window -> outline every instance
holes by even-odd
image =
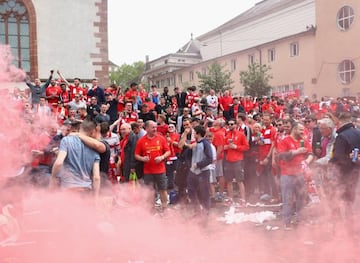
[[[174,77],[171,77],[170,80],[170,86],[174,86]]]
[[[274,62],[275,60],[275,49],[273,48],[271,49],[269,49],[268,52],[268,62]]]
[[[231,72],[234,72],[236,69],[236,60],[234,59],[232,59],[230,65],[231,63]]]
[[[248,56],[248,61],[249,65],[254,64],[255,60],[255,58],[253,54],[249,55]]]
[[[27,72],[30,72],[30,41],[29,22],[29,18],[28,13],[26,8],[21,1],[10,0],[8,1],[0,1],[0,43],[10,45],[13,57],[14,57],[14,62],[17,67],[21,68]]]
[[[194,80],[194,73],[195,72],[191,71],[189,73],[189,80],[192,81]]]
[[[343,84],[349,84],[352,80],[355,74],[355,67],[354,63],[350,60],[343,60],[338,66],[338,72],[340,79]]]
[[[206,73],[206,68],[202,68],[201,73],[202,75],[206,75],[207,71]]]
[[[299,54],[299,46],[298,42],[293,42],[295,43],[291,43],[290,46],[290,55],[291,57],[298,56]]]
[[[182,75],[179,75],[178,78],[178,82],[180,83],[184,82],[182,80]]]
[[[354,13],[353,9],[349,6],[344,6],[338,11],[337,16],[337,22],[340,29],[340,30],[344,31],[348,30],[353,22],[354,18]]]

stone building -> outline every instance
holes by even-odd
[[[247,69],[249,63],[255,62],[270,65],[273,79],[271,79],[272,93],[278,95],[291,94],[313,96],[358,96],[360,92],[360,79],[356,73],[360,66],[360,52],[358,48],[360,43],[360,20],[355,18],[360,15],[360,0],[265,0],[258,3],[253,7],[222,25],[192,40],[188,43],[196,42],[198,50],[188,54],[183,52],[166,55],[152,61],[146,61],[147,69],[144,74],[147,79],[161,87],[167,86],[171,88],[176,87],[185,88],[189,85],[199,85],[198,72],[204,73],[209,65],[216,61],[232,74],[234,93],[243,94],[243,88],[240,82],[239,72]],[[197,54],[196,60],[192,59],[192,54]],[[177,57],[184,57],[183,61]]]

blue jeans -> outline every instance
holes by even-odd
[[[283,205],[282,208],[283,215],[285,222],[285,224],[289,224],[294,213],[295,212],[299,213],[300,210],[304,207],[306,198],[306,189],[304,179],[304,175],[300,174],[298,175],[281,175],[280,179],[282,198]],[[296,204],[295,209],[294,208],[294,199]]]
[[[191,204],[196,205],[197,201],[201,204],[204,209],[209,210],[210,210],[211,205],[210,196],[210,170],[206,170],[201,172],[201,173],[197,175],[191,172],[189,172],[187,179],[188,195],[191,202]]]

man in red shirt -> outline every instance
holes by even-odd
[[[165,208],[167,204],[167,182],[165,162],[164,162],[171,152],[165,137],[157,133],[157,126],[156,122],[152,121],[147,121],[145,124],[146,135],[139,139],[136,145],[135,152],[135,159],[139,161],[144,163],[144,183],[147,185],[156,184],[158,190],[159,190],[162,207]]]
[[[145,101],[145,97],[146,99],[149,95],[147,91],[146,91],[144,86],[141,82],[138,86],[139,90],[138,95],[141,99],[142,103],[146,102]]]
[[[53,110],[53,112],[56,112],[60,95],[62,91],[61,90],[60,86],[57,85],[55,79],[52,79],[49,86],[46,89],[46,99],[48,103],[48,107],[49,105]]]
[[[120,130],[121,138],[122,138],[120,142],[120,156],[118,164],[117,164],[120,171],[126,182],[128,182],[130,178],[130,174],[136,171],[136,167],[137,163],[136,163],[134,155],[136,144],[136,135],[132,132],[131,127],[131,125],[127,123],[122,124]]]
[[[129,123],[136,122],[138,118],[137,112],[133,111],[132,104],[131,102],[127,102],[125,106],[125,110],[123,118],[124,119],[126,123]]]
[[[66,83],[70,90],[70,94],[71,94],[70,100],[74,99],[75,94],[80,94],[86,101],[87,97],[87,89],[82,87],[80,78],[74,78],[74,84],[70,84],[62,75],[59,69],[57,72],[61,80]]]
[[[227,184],[228,196],[232,204],[233,200],[233,181],[235,178],[239,188],[241,197],[241,201],[240,205],[246,205],[245,196],[244,173],[244,165],[243,160],[245,151],[249,150],[249,144],[243,132],[236,130],[236,123],[234,119],[232,119],[228,122],[229,130],[226,135],[224,145],[225,155],[224,168],[224,172],[225,180]]]
[[[249,113],[251,109],[255,108],[254,107],[254,104],[252,99],[248,96],[246,96],[244,100],[242,102],[242,106],[243,106],[246,113]]]
[[[224,111],[223,112],[223,115],[227,121],[231,119],[229,118],[233,118],[230,115],[230,107],[233,103],[233,100],[231,96],[230,95],[228,90],[227,89],[224,93],[224,96],[220,98],[219,103],[220,110]]]
[[[275,127],[272,126],[271,121],[271,117],[269,113],[264,113],[262,118],[263,128],[261,131],[261,139],[259,143],[259,162],[260,168],[259,166],[260,172],[260,191],[264,194],[268,194],[273,196],[277,196],[278,194],[276,191],[275,181],[272,174],[272,167],[271,163],[272,159],[272,152],[274,147],[275,137],[277,132]]]
[[[226,130],[224,128],[225,124],[226,125],[225,121],[221,119],[218,119],[214,121],[213,126],[210,130],[211,131],[213,135],[213,139],[212,144],[215,146],[216,150],[216,155],[217,159],[215,165],[215,173],[218,180],[219,186],[219,192],[215,197],[215,201],[220,201],[224,200],[222,195],[224,191],[225,187],[225,182],[223,169],[224,147]]]
[[[191,109],[193,104],[194,104],[195,100],[195,98],[198,98],[199,97],[197,93],[196,92],[196,87],[194,86],[188,88],[188,94],[186,95],[185,102],[187,107]]]
[[[180,139],[180,135],[176,132],[175,125],[173,124],[169,124],[168,126],[168,130],[166,138],[171,152],[170,156],[167,158],[166,165],[166,173],[168,181],[168,190],[170,190],[174,189],[174,173],[176,169],[178,156],[180,154],[181,150],[178,146],[178,144]]]
[[[304,179],[304,168],[310,164],[313,159],[312,148],[309,142],[304,139],[304,126],[299,123],[295,123],[291,131],[291,134],[278,143],[278,156],[280,168],[280,180],[283,206],[282,206],[284,221],[285,219],[285,228],[290,230],[292,218],[295,212],[299,213],[300,210],[304,207],[306,198],[306,189]],[[294,196],[296,199],[296,211],[293,211],[293,204]]]
[[[164,136],[166,136],[168,132],[168,124],[166,124],[166,119],[165,115],[161,114],[159,114],[157,120],[158,126],[157,124],[157,129],[158,133],[159,133]]]
[[[74,78],[74,84],[70,84],[69,86],[71,93],[71,99],[73,99],[76,94],[80,94],[84,100],[88,99],[87,96],[87,90],[84,86],[83,88],[81,82],[80,78]]]
[[[128,102],[132,103],[133,99],[133,97],[137,97],[138,95],[137,87],[138,87],[137,83],[132,83],[130,84],[130,88],[125,94],[125,100],[126,104]]]

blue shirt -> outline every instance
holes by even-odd
[[[92,170],[94,162],[100,162],[100,157],[98,153],[92,149],[88,147],[82,142],[78,136],[66,136],[61,140],[59,150],[67,153],[63,166],[60,170],[58,176],[60,180],[61,187],[66,188],[81,187],[88,188],[92,189]]]

